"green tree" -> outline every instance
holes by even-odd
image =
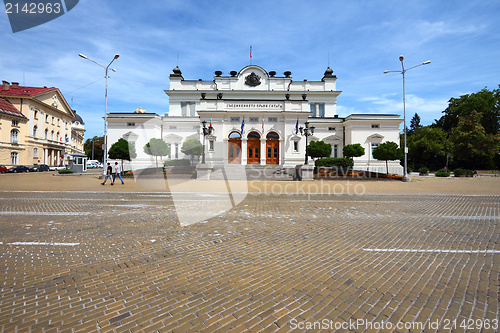
[[[356,143],[358,144],[353,144],[347,145],[343,147],[343,156],[347,158],[359,157],[364,155],[365,153],[365,149],[360,145],[362,144]]]
[[[413,134],[414,132],[420,128],[422,128],[422,126],[420,123],[421,119],[419,115],[416,112],[410,122],[410,128],[408,132],[406,133],[409,135]]]
[[[441,169],[446,163],[446,155],[451,152],[451,144],[447,137],[447,135],[442,129],[429,126],[426,126],[418,129],[409,136],[407,137],[408,155],[408,164],[415,168],[426,167],[433,169]]]
[[[481,114],[473,110],[469,116],[460,117],[458,124],[451,130],[450,139],[453,145],[452,151],[455,162],[459,167],[470,169],[495,168],[495,157],[500,151],[500,134],[488,134],[482,124]]]
[[[435,126],[441,127],[446,132],[451,132],[453,128],[457,127],[461,117],[469,117],[475,111],[481,115],[481,120],[480,122],[483,127],[486,134],[497,134],[500,130],[500,89],[489,91],[486,87],[479,92],[470,94],[463,95],[458,98],[451,98],[448,103],[448,107],[443,111],[443,115],[440,119],[435,121]]]
[[[99,137],[95,136],[92,138],[90,138],[85,141],[84,146],[84,151],[88,159],[94,159],[99,161],[103,161],[104,152],[103,149],[104,141],[104,137]],[[92,147],[94,151],[94,156],[92,156]]]
[[[388,176],[388,160],[398,160],[402,158],[403,154],[402,150],[398,146],[398,144],[394,142],[389,141],[382,143],[373,150],[373,157],[378,160],[384,160],[386,163],[386,172]]]
[[[307,149],[307,155],[314,159],[315,158],[329,157],[331,155],[332,149],[331,145],[326,143],[322,141],[311,141],[308,146]]]
[[[122,138],[121,138],[116,142],[112,144],[108,152],[109,159],[117,159],[121,160],[122,169],[123,171],[123,161],[125,160],[130,161],[138,156],[136,155],[135,145]]]
[[[155,156],[156,167],[158,167],[158,162],[157,160],[158,156],[162,157],[170,154],[170,150],[166,142],[161,139],[158,139],[152,138],[144,147],[143,149],[146,154],[153,156]]]
[[[189,139],[184,142],[181,148],[181,151],[183,154],[191,156],[191,160],[194,156],[199,156],[203,154],[203,146],[199,140],[192,138],[194,139]]]

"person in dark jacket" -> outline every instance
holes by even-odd
[[[107,163],[107,170],[104,182],[100,184],[105,185],[106,182],[109,178],[111,181],[112,173],[113,173],[113,169],[111,165],[109,164],[111,163]],[[113,185],[113,183],[110,184]]]

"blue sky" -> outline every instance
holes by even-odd
[[[157,1],[81,0],[73,10],[50,22],[22,32],[12,33],[6,14],[0,14],[0,79],[32,86],[54,86],[60,89],[70,104],[86,122],[86,137],[102,135],[104,108],[104,69],[77,56],[81,53],[106,66],[117,52],[121,56],[111,65],[118,71],[109,75],[108,112],[131,112],[140,107],[159,114],[168,113],[168,97],[163,90],[169,88],[169,75],[178,62],[185,79],[212,80],[214,70],[222,70],[226,76],[232,70],[238,71],[249,63],[249,46],[253,45],[253,63],[280,73],[290,69],[294,80],[320,80],[329,63],[337,77],[337,89],[342,91],[338,99],[338,114],[343,117],[353,113],[394,113],[402,115],[402,79],[400,73],[383,74],[384,70],[400,70],[399,55],[404,55],[406,68],[431,59],[431,64],[413,69],[406,74],[407,122],[417,112],[425,125],[440,117],[450,98],[478,91],[485,87],[495,90],[500,82],[500,0],[466,1],[438,1],[424,0],[412,1],[372,0],[348,1],[316,0],[196,1],[187,0]]]

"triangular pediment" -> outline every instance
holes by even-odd
[[[163,140],[168,143],[171,142],[180,142],[182,141],[182,137],[176,134],[171,133],[164,136],[163,135]]]
[[[369,138],[366,139],[375,140],[380,140],[384,139],[384,136],[380,134],[376,133],[374,134],[373,134],[367,137]]]
[[[43,103],[53,108],[58,110],[62,113],[72,118],[75,116],[75,115],[71,108],[62,94],[59,89],[55,89],[33,97],[34,99]]]
[[[130,131],[126,133],[121,137],[130,142],[134,142],[138,139],[139,135],[131,131]]]
[[[331,135],[329,136],[324,138],[323,141],[338,141],[342,140],[342,138],[336,135]]]

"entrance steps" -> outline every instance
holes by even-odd
[[[211,180],[231,180],[266,181],[294,180],[295,169],[281,166],[279,165],[227,165],[223,167],[215,167],[210,177]]]

